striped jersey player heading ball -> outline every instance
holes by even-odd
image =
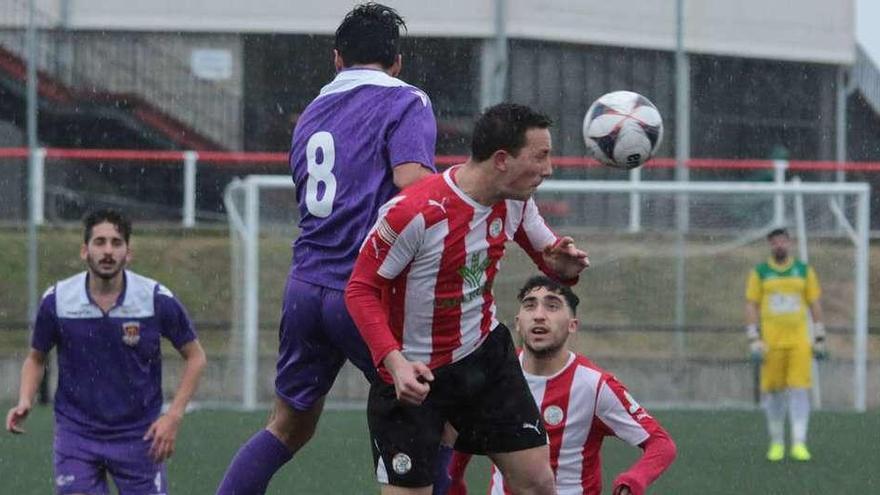
[[[516,357],[509,331],[496,320],[492,287],[508,240],[515,240],[547,275],[573,284],[588,265],[587,253],[576,248],[571,238],[559,238],[544,223],[531,196],[544,179],[552,175],[550,122],[547,117],[522,105],[502,104],[489,108],[475,124],[469,161],[416,183],[386,204],[362,247],[346,292],[346,303],[379,368],[382,380],[372,383],[368,404],[368,419],[378,479],[384,493],[429,493],[443,424],[447,421],[459,432],[456,448],[467,452],[489,455],[505,474],[514,492],[544,494],[555,493],[545,432]]]

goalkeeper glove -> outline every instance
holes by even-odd
[[[763,360],[765,349],[764,343],[761,341],[757,324],[750,324],[746,326],[746,333],[749,340],[750,358],[754,363],[761,363]]]
[[[822,361],[828,358],[828,351],[826,343],[826,334],[824,324],[818,321],[814,326],[814,340],[812,348],[814,358],[818,361]]]
[[[750,359],[755,363],[759,364],[763,362],[765,351],[765,346],[763,342],[759,339],[754,339],[749,342],[750,352]]]

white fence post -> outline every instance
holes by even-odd
[[[858,412],[865,412],[867,405],[866,398],[867,376],[868,317],[869,307],[869,248],[870,210],[871,192],[867,187],[859,194],[856,205],[856,230],[858,234],[856,242],[855,276],[856,294],[854,322],[855,330],[853,350],[854,370],[854,409]]]
[[[182,223],[184,228],[191,228],[195,226],[195,209],[196,187],[196,180],[198,153],[194,151],[186,151],[183,153],[184,161],[184,189]]]
[[[629,224],[629,233],[637,233],[641,231],[641,196],[639,192],[635,191],[630,193]],[[639,183],[641,178],[641,167],[639,167],[629,170],[630,182],[635,185]]]
[[[33,150],[32,163],[32,189],[29,193],[33,196],[29,202],[31,210],[31,216],[34,220],[35,225],[40,226],[44,225],[45,221],[45,158],[48,151],[44,148],[37,148]]]
[[[781,226],[785,224],[785,203],[783,193],[779,192],[774,195],[774,210],[773,221],[775,226]],[[788,166],[788,160],[773,160],[774,174],[774,181],[777,185],[781,185],[785,183],[785,177]]]

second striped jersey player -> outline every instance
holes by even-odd
[[[549,376],[530,373],[524,369],[524,374],[541,413],[548,436],[550,448],[550,461],[556,475],[558,495],[580,495],[601,493],[602,481],[600,451],[605,437],[616,437],[633,446],[642,446],[649,455],[618,477],[615,483],[640,488],[632,493],[642,493],[647,484],[673,459],[668,453],[669,436],[653,417],[633,398],[624,385],[612,375],[597,366],[584,356],[568,351],[566,363],[562,369]],[[506,493],[502,474],[494,468],[490,488],[490,495],[502,495]],[[651,462],[654,456],[660,462]]]
[[[536,276],[527,281],[519,293],[520,307],[516,317],[516,330],[524,344],[519,357],[523,372],[546,429],[549,441],[549,458],[559,495],[597,495],[602,493],[601,447],[606,436],[616,437],[643,450],[643,454],[638,461],[614,479],[612,489],[613,495],[640,495],[674,460],[676,449],[673,441],[662,427],[630,394],[621,382],[585,357],[570,350],[568,339],[577,331],[578,321],[575,315],[579,299],[569,288],[546,277]],[[465,495],[467,490],[463,482],[464,469],[470,456],[456,452],[450,471],[453,481],[449,495]],[[506,477],[497,469],[493,468],[489,495],[511,494]]]

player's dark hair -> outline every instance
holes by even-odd
[[[379,63],[385,68],[391,67],[400,51],[400,27],[406,28],[404,20],[393,8],[377,3],[370,2],[355,6],[345,17],[336,32],[334,48],[339,52],[345,66]]]
[[[491,157],[496,151],[503,150],[516,157],[524,146],[526,140],[525,135],[528,130],[536,128],[541,129],[548,129],[552,124],[552,119],[526,106],[512,103],[501,103],[486,109],[479,117],[474,128],[471,146],[471,157],[477,161],[483,161]]]
[[[768,241],[778,236],[784,236],[788,238],[790,238],[790,236],[788,230],[784,228],[778,228],[774,229],[768,233],[766,238]]]
[[[108,208],[93,211],[87,214],[83,219],[84,229],[84,243],[88,244],[92,236],[93,227],[98,224],[106,222],[113,224],[128,245],[132,229],[132,225],[130,220],[122,213],[117,210]]]
[[[547,277],[542,275],[536,275],[527,280],[519,292],[517,298],[521,304],[523,300],[532,290],[539,288],[544,288],[551,292],[561,295],[565,300],[570,308],[573,316],[576,315],[577,307],[580,301],[577,295],[572,292],[571,288]]]

